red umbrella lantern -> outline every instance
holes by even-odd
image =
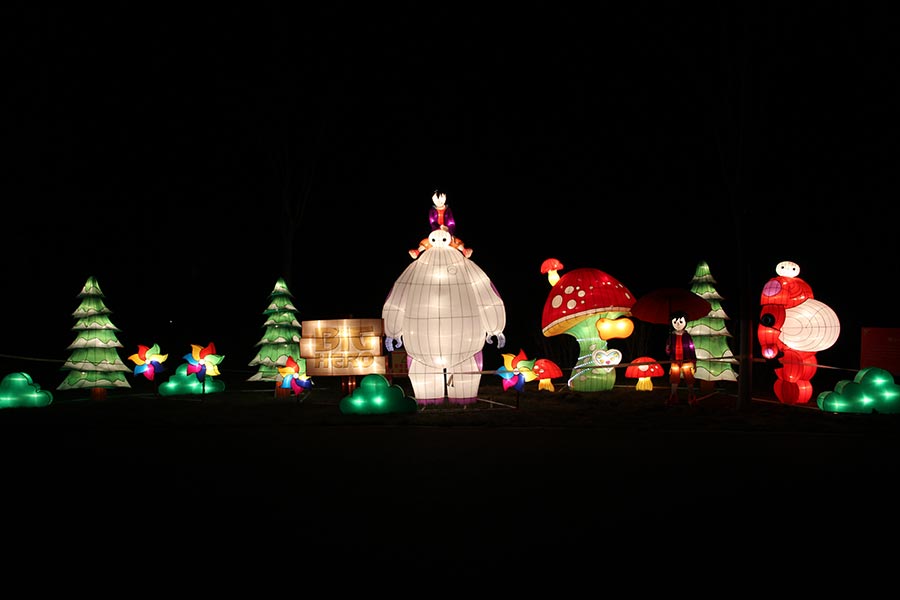
[[[661,324],[669,324],[672,313],[682,311],[686,313],[688,321],[693,321],[707,316],[711,310],[711,305],[708,301],[690,290],[679,288],[659,288],[637,299],[631,309],[632,317],[648,323]]]

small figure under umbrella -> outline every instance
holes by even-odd
[[[696,405],[697,401],[694,391],[696,360],[696,353],[692,337],[685,329],[687,322],[687,314],[683,311],[676,311],[671,314],[670,321],[673,329],[669,334],[666,344],[666,352],[671,362],[669,374],[671,387],[671,392],[666,405],[674,405],[679,403],[678,396],[678,388],[683,377],[688,389],[688,403],[692,406]]]

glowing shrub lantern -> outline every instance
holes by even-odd
[[[765,359],[772,359],[778,356],[782,367],[775,370],[777,379],[774,386],[775,394],[782,403],[799,404],[810,402],[813,391],[811,380],[817,369],[816,352],[829,348],[836,342],[840,331],[840,324],[837,316],[831,308],[814,298],[812,290],[808,283],[798,277],[800,270],[796,262],[782,261],[776,267],[776,276],[767,282],[762,291],[760,303],[762,307],[757,333],[762,355]]]
[[[607,273],[594,268],[579,268],[558,277],[558,272],[563,264],[554,259],[547,259],[542,266],[542,271],[547,274],[552,287],[544,306],[542,317],[542,333],[547,337],[564,334],[574,337],[579,344],[579,358],[567,383],[572,390],[589,392],[610,390],[614,387],[616,376],[614,365],[621,361],[621,353],[617,350],[608,348],[607,340],[615,338],[628,338],[634,330],[634,324],[628,317],[635,298],[628,288]]]
[[[159,388],[159,393],[165,396],[187,394],[207,394],[224,391],[225,387],[222,382],[212,382],[211,378],[220,375],[218,367],[225,356],[216,354],[215,345],[211,342],[206,347],[191,344],[192,352],[183,356],[186,362],[178,367],[174,376]]]
[[[653,387],[652,378],[664,376],[665,372],[661,365],[652,357],[643,356],[635,359],[626,367],[625,373],[625,377],[639,380],[636,383],[635,389],[639,391],[652,391]]]
[[[206,377],[203,382],[199,381],[195,374],[189,374],[187,371],[189,364],[183,363],[176,368],[175,373],[165,382],[160,385],[158,389],[159,396],[206,395],[223,392],[226,389],[224,383]]]
[[[452,237],[447,231],[439,229],[429,234],[429,246],[401,273],[389,293],[383,307],[385,346],[388,351],[405,346],[407,352],[408,374],[418,404],[440,404],[446,399],[449,403],[466,405],[477,401],[483,358],[483,346],[496,336],[499,349],[505,345],[505,338],[502,332],[506,322],[505,308],[502,299],[491,281],[478,265],[450,245]]]
[[[357,388],[349,396],[345,396],[339,403],[339,409],[343,415],[352,415],[402,413],[415,413],[418,408],[417,402],[413,399],[406,396],[403,390],[399,385],[391,384],[383,374],[369,374],[364,377]]]
[[[826,391],[819,394],[817,398],[817,406],[824,411],[842,413],[900,413],[900,387],[895,382],[892,374],[887,370],[875,367],[860,369],[853,381],[847,380],[841,380],[836,385],[834,391]]]
[[[24,372],[9,373],[0,383],[0,409],[20,407],[45,407],[52,403],[53,399],[52,394],[46,390],[42,390],[38,384],[34,383],[30,375]]]

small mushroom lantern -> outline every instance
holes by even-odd
[[[609,367],[606,359],[607,339],[628,337],[633,332],[634,324],[629,318],[635,298],[628,288],[612,276],[598,269],[582,268],[573,270],[554,281],[562,264],[549,260],[543,262],[542,271],[546,270],[552,288],[543,308],[542,321],[542,331],[545,337],[567,334],[575,338],[579,345],[579,357],[567,385],[575,391],[605,391],[614,388],[616,376],[615,369]]]
[[[565,266],[556,258],[548,258],[541,264],[541,273],[548,275],[548,279],[552,287],[558,282],[560,278],[558,271]]]
[[[540,358],[534,361],[533,372],[537,375],[538,381],[538,389],[553,392],[555,389],[551,379],[562,377],[563,373],[560,367],[554,362],[548,359]]]
[[[626,367],[625,378],[634,378],[638,379],[635,389],[639,391],[651,391],[653,388],[652,377],[658,377],[666,375],[663,368],[656,360],[651,357],[644,356],[634,359],[630,365]]]

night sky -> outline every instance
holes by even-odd
[[[387,292],[411,259],[406,252],[427,234],[432,191],[444,190],[457,221],[457,233],[474,251],[472,259],[492,278],[507,307],[506,351],[539,354],[540,312],[550,287],[539,265],[551,255],[571,269],[592,266],[619,278],[637,297],[657,287],[688,287],[698,261],[708,261],[727,313],[738,318],[743,295],[756,319],[760,291],[780,260],[795,260],[818,299],[832,307],[842,320],[841,339],[818,362],[858,368],[860,326],[900,326],[891,290],[897,271],[898,77],[896,19],[875,9],[719,8],[708,11],[631,3],[616,7],[523,2],[512,13],[464,8],[458,3],[363,8],[341,1],[317,10],[262,2],[244,8],[190,9],[148,5],[145,12],[99,9],[73,4],[15,9],[6,21],[4,234],[0,237],[7,329],[0,337],[0,354],[65,359],[78,293],[89,275],[97,277],[128,356],[140,344],[164,343],[175,357],[211,340],[228,359],[220,369],[245,369],[263,332],[264,310],[277,277],[287,279],[302,320],[345,317],[378,318]]]

